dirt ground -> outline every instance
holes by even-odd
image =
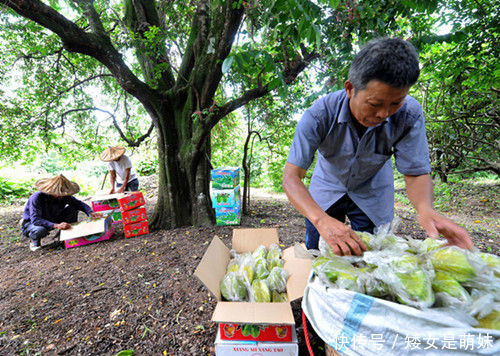
[[[0,209],[0,355],[114,355],[123,350],[134,350],[134,355],[213,355],[217,325],[209,320],[216,304],[215,299],[193,274],[196,267],[213,237],[218,236],[229,246],[233,227],[216,226],[209,228],[189,227],[166,231],[159,231],[125,240],[121,226],[110,240],[66,250],[49,237],[42,241],[44,248],[36,252],[29,252],[27,239],[22,238],[17,226],[24,205],[19,203]],[[250,215],[242,217],[241,228],[272,227],[278,229],[280,240],[285,248],[304,241],[304,221],[282,194],[267,194],[253,190]],[[480,249],[498,254],[498,210],[475,204],[481,216],[496,221],[496,236],[471,228],[474,240]],[[398,206],[395,211],[403,217],[399,233],[422,238],[424,234],[406,207]],[[307,355],[299,301],[292,303],[301,355]],[[154,205],[155,183],[145,180],[143,185],[149,213]],[[324,354],[323,344],[309,325],[308,330],[316,356]],[[457,216],[459,222],[475,219],[465,213]]]

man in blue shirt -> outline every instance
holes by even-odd
[[[468,233],[449,219],[437,213],[433,207],[433,194],[424,118],[421,107],[415,99],[407,95],[411,86],[417,81],[420,72],[417,52],[411,44],[400,39],[383,38],[371,41],[356,55],[352,63],[344,90],[329,94],[315,102],[304,114],[299,122],[284,170],[283,187],[290,201],[306,218],[306,248],[318,248],[319,235],[340,255],[360,254],[367,248],[353,230],[373,232],[374,227],[391,222],[394,214],[394,190],[391,158],[394,154],[396,167],[404,176],[408,197],[416,209],[419,222],[431,238],[438,238],[439,234],[444,235],[450,243],[463,248],[472,248],[473,244]],[[316,150],[319,154],[308,191],[302,181],[307,170],[313,161]],[[350,220],[352,229],[344,224],[346,215]]]
[[[83,211],[88,215],[92,215],[92,209],[88,205],[72,196],[79,192],[80,188],[77,183],[71,181],[62,175],[53,178],[41,179],[34,184],[39,191],[33,194],[29,199],[25,207],[22,224],[22,231],[25,236],[30,238],[30,250],[35,251],[41,248],[41,239],[49,234],[52,229],[65,230],[70,228],[72,223],[76,222],[78,217],[78,211]]]

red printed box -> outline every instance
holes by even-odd
[[[123,224],[131,224],[146,220],[147,220],[147,216],[145,207],[141,207],[131,210],[125,211],[121,213]]]
[[[219,323],[220,335],[220,340],[236,340],[241,341],[245,340],[252,341],[269,341],[288,342],[292,341],[292,325],[275,325],[253,324],[243,324]]]
[[[146,234],[150,233],[149,232],[148,222],[146,221],[136,223],[132,224],[124,225],[124,234],[126,238]]]
[[[119,202],[120,209],[122,212],[134,209],[145,204],[145,201],[142,192],[132,192],[123,197],[118,199],[118,204]]]
[[[72,224],[72,228],[65,230],[61,230],[60,240],[64,242],[66,249],[89,244],[109,239],[114,234],[114,229],[112,226],[112,220],[110,215],[106,218],[98,219],[93,221],[77,223],[78,224]]]

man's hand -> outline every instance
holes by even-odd
[[[123,193],[125,190],[126,186],[124,185],[122,185],[119,189],[118,187],[117,193]]]
[[[320,235],[331,247],[334,253],[339,256],[346,255],[350,255],[354,254],[360,256],[363,252],[367,250],[366,246],[356,233],[349,227],[341,222],[327,215],[325,215],[317,221],[316,227]]]
[[[71,228],[71,224],[65,222],[61,222],[63,223],[54,224],[54,228],[57,229],[62,230],[66,230]]]
[[[114,187],[112,188],[111,189],[109,193],[110,194],[114,194],[115,192],[115,188]]]
[[[471,238],[468,232],[449,219],[441,215],[434,211],[430,211],[418,215],[418,221],[425,230],[427,234],[430,238],[437,239],[441,233],[448,241],[450,245],[455,245],[462,248],[471,250],[474,246]]]

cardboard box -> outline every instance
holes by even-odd
[[[239,185],[240,173],[240,168],[236,167],[224,167],[222,168],[212,169],[211,174],[212,188],[217,189],[233,189]]]
[[[259,324],[282,325],[294,325],[295,323],[290,303],[267,303],[233,302],[222,301],[220,290],[220,283],[226,272],[228,264],[231,258],[230,250],[218,237],[214,237],[194,273],[218,300],[216,307],[211,320],[220,323],[231,324]],[[302,297],[307,283],[313,260],[296,257],[294,251],[294,246],[283,250],[284,269],[288,271],[287,289],[288,299],[292,301]],[[260,245],[268,247],[274,243],[279,243],[277,229],[233,229],[232,247],[237,253],[252,252]]]
[[[122,212],[134,209],[145,204],[145,201],[142,192],[137,191],[139,192],[132,192],[127,194],[123,197],[118,199],[119,207]]]
[[[242,356],[298,356],[298,347],[295,327],[292,326],[292,342],[264,342],[234,341],[222,340],[220,330],[218,331],[215,343],[215,352],[217,356],[231,356],[235,355]]]
[[[222,207],[235,207],[240,200],[240,186],[238,186],[233,189],[211,189],[211,193],[212,203],[213,208]]]
[[[216,221],[216,225],[239,225],[241,216],[241,202],[237,202],[236,206],[232,207],[215,207]]]
[[[150,233],[149,232],[148,222],[146,221],[141,221],[141,222],[125,225],[124,226],[124,234],[126,238],[146,234]]]
[[[292,341],[292,325],[269,325],[243,324],[223,323],[219,323],[220,336],[221,340],[237,340],[241,341],[245,340],[260,341],[265,341],[288,342]],[[254,334],[248,334],[251,330],[255,330]]]
[[[96,212],[118,209],[119,207],[118,199],[123,197],[126,195],[123,193],[119,193],[115,194],[102,195],[94,196],[91,201],[93,211]]]
[[[139,208],[138,208],[122,212],[121,215],[123,223],[124,224],[129,224],[136,223],[138,222],[147,220],[147,216],[145,207],[141,207]]]
[[[62,230],[60,236],[60,240],[64,242],[66,248],[70,248],[89,244],[109,239],[114,234],[114,229],[112,226],[112,219],[110,215],[108,217],[86,222],[74,223],[71,228],[66,230]]]

